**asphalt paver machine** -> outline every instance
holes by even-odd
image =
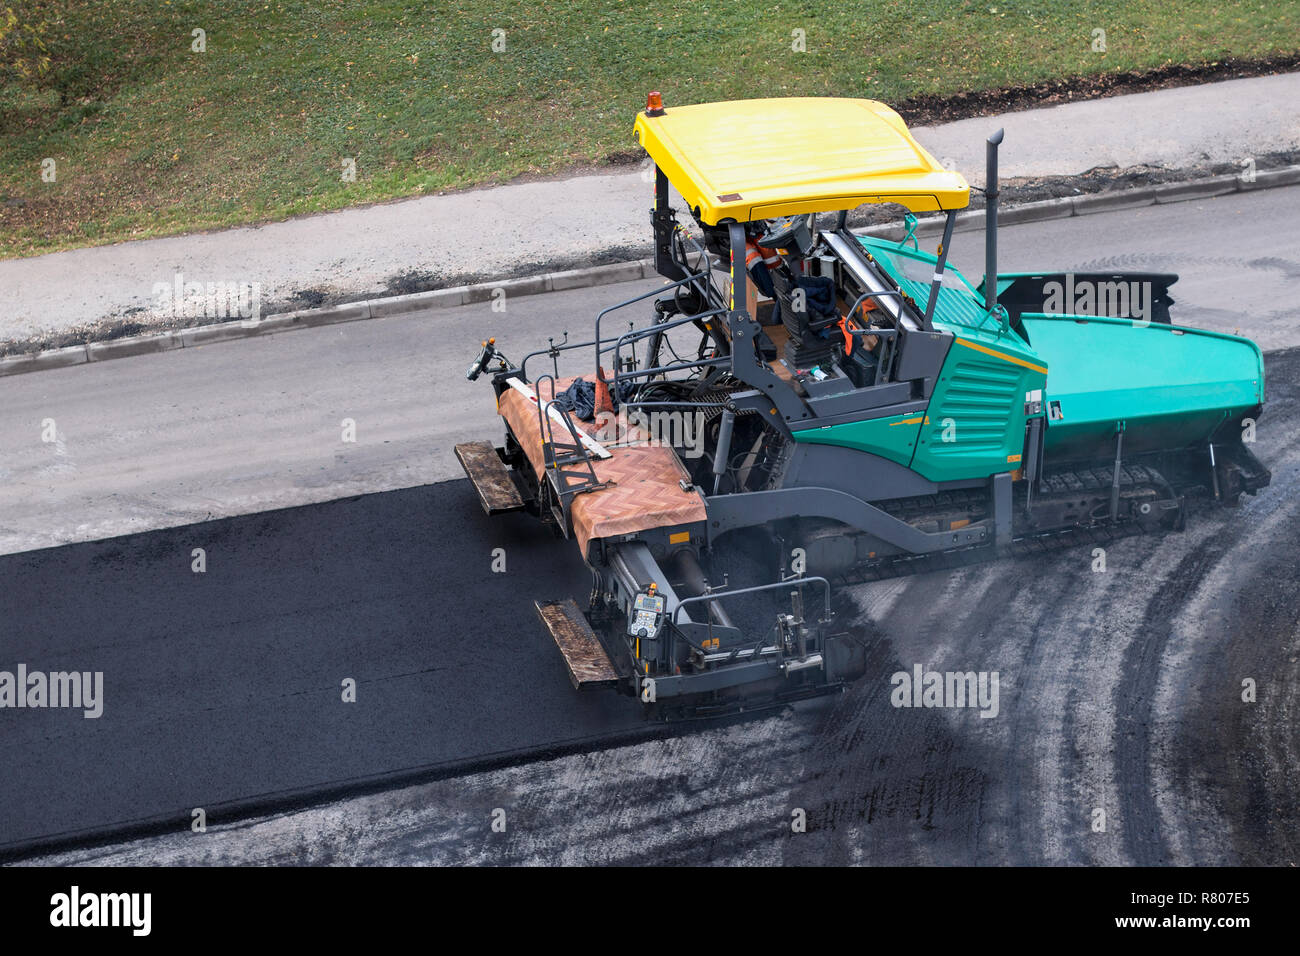
[[[832,588],[844,581],[934,568],[1104,536],[1182,528],[1189,495],[1229,503],[1268,484],[1269,474],[1248,448],[1264,399],[1262,354],[1249,339],[1176,326],[1168,314],[1175,275],[1156,273],[997,273],[997,132],[987,144],[985,275],[975,286],[947,261],[958,212],[969,204],[969,184],[922,149],[895,111],[874,100],[782,97],[668,108],[653,93],[634,131],[654,165],[653,258],[664,285],[600,312],[589,340],[542,347],[511,363],[495,340],[485,342],[467,377],[489,373],[505,430],[504,443],[468,442],[455,450],[488,513],[526,511],[576,545],[594,580],[589,598],[536,601],[541,623],[561,651],[576,689],[619,688],[659,717],[704,716],[777,704],[842,688],[865,670],[865,648],[834,620]],[[910,227],[901,242],[860,236],[846,228],[847,212],[865,203],[896,204]],[[913,235],[917,213],[941,213],[943,232],[936,253],[925,252]],[[583,358],[583,374],[560,377],[560,354]]]

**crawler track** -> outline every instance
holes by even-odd
[[[1130,519],[1116,522],[1106,521],[1064,529],[1019,534],[1004,548],[987,545],[949,550],[929,555],[906,555],[884,558],[839,577],[842,584],[858,584],[938,571],[958,569],[1002,558],[1029,558],[1085,545],[1101,545],[1142,534],[1168,533],[1168,529]],[[1110,473],[1103,474],[1095,470],[1055,473],[1044,478],[1044,497],[1075,497],[1078,491],[1110,486]],[[1121,470],[1121,495],[1129,496],[1146,489],[1158,496],[1169,493],[1163,479],[1149,468],[1135,466]],[[906,521],[926,514],[927,507],[944,508],[982,498],[977,492],[966,498],[960,493],[947,493],[930,502],[917,499],[885,509]],[[1208,505],[1202,488],[1188,488],[1179,497],[1182,504],[1178,524],[1189,510],[1202,513]],[[1022,494],[1015,503],[1019,509],[1023,502]]]

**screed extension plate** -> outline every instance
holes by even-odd
[[[490,442],[478,441],[455,445],[455,452],[467,476],[476,490],[486,513],[490,515],[522,510],[525,504],[507,469]]]
[[[535,605],[539,616],[556,643],[565,661],[573,687],[580,691],[616,686],[619,676],[608,655],[573,599],[561,601],[536,601]]]

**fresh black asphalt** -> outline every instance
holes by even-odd
[[[569,684],[559,653],[535,620],[534,598],[586,596],[591,581],[574,548],[526,516],[485,517],[469,484],[462,480],[94,542],[0,557],[0,670],[103,671],[105,704],[98,720],[71,710],[0,709],[0,851],[41,838],[86,836],[108,826],[188,826],[194,808],[204,808],[211,822],[246,804],[415,771],[428,772],[573,745],[592,738],[649,731],[631,701],[612,695],[578,695]],[[492,572],[493,549],[504,548],[505,573]],[[356,703],[344,703],[342,681],[356,681]],[[196,547],[206,551],[206,572],[191,570]]]

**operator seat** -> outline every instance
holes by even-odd
[[[796,369],[806,369],[829,362],[834,355],[839,337],[837,326],[839,315],[833,303],[834,292],[831,280],[823,277],[795,277],[783,269],[773,274],[775,301],[782,323],[789,334],[784,347],[784,357],[788,365]],[[826,297],[830,299],[831,311],[824,311]]]
[[[840,321],[833,280],[825,277],[798,275],[799,269],[790,267],[790,260],[799,261],[810,255],[814,247],[812,215],[782,217],[768,221],[766,232],[756,240],[759,246],[778,250],[783,264],[771,272],[776,306],[781,322],[789,333],[783,355],[787,364],[800,370],[831,362],[836,349],[838,336],[834,326]]]

